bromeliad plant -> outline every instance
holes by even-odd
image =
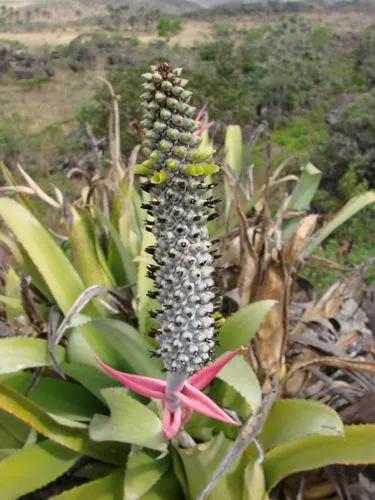
[[[0,216],[5,226],[0,234],[2,258],[0,303],[3,322],[0,341],[0,489],[2,498],[12,500],[42,488],[43,496],[63,500],[90,497],[153,500],[197,499],[221,463],[247,433],[252,437],[252,424],[257,430],[257,447],[253,441],[223,475],[208,498],[219,500],[268,500],[269,494],[278,499],[277,484],[291,474],[337,463],[375,463],[374,425],[344,426],[337,412],[320,402],[300,399],[276,399],[268,415],[264,411],[264,393],[250,364],[248,345],[254,337],[262,354],[260,374],[276,375],[282,387],[286,367],[280,340],[285,337],[285,326],[273,318],[280,311],[271,292],[275,267],[281,260],[292,261],[302,247],[307,254],[299,223],[317,185],[317,170],[307,167],[299,180],[294,176],[279,179],[274,172],[267,187],[261,186],[238,203],[228,197],[233,187],[228,180],[214,189],[224,194],[231,246],[235,244],[238,233],[231,210],[249,215],[255,206],[255,224],[270,191],[288,182],[298,182],[289,203],[293,215],[283,233],[288,251],[264,245],[252,261],[243,249],[235,263],[241,270],[238,282],[239,311],[217,321],[214,312],[222,287],[216,282],[207,226],[214,204],[208,192],[214,188],[206,176],[218,173],[210,152],[199,145],[201,128],[197,128],[185,83],[179,71],[162,64],[145,75],[145,162],[134,168],[135,161],[121,162],[117,139],[112,148],[112,167],[106,176],[97,176],[75,203],[68,203],[59,189],[55,189],[56,198],[45,195],[25,171],[20,170],[28,186],[18,186],[12,174],[3,166],[6,194],[19,196],[16,202],[8,196],[0,197]],[[369,193],[311,236],[308,249],[315,247],[344,219],[374,200]],[[62,216],[63,226],[53,232],[39,222],[33,198],[36,194]],[[235,173],[242,159],[227,140],[227,162]],[[147,178],[142,196],[135,190],[134,170]],[[276,224],[265,224],[266,243],[274,241]],[[247,278],[255,261],[260,287]],[[223,234],[221,221],[211,221],[210,233]],[[286,486],[290,497],[296,497],[296,481]],[[270,331],[275,351],[264,349]],[[247,229],[239,225],[240,240],[246,243]],[[153,218],[143,228],[144,210]],[[279,260],[265,260],[269,253],[280,256]],[[234,259],[224,255],[224,265]],[[235,185],[243,193],[243,183]]]
[[[157,242],[145,250],[153,256],[156,265],[149,266],[149,274],[155,281],[156,291],[149,292],[149,297],[159,299],[160,309],[152,313],[161,326],[155,336],[160,347],[151,354],[162,358],[167,374],[166,382],[133,375],[119,373],[102,363],[103,368],[113,377],[132,390],[145,396],[161,399],[164,410],[163,426],[166,437],[171,439],[194,410],[213,418],[234,425],[239,425],[199,390],[209,384],[221,368],[234,357],[237,351],[224,357],[208,368],[201,370],[203,365],[212,361],[216,335],[215,331],[214,310],[215,289],[213,257],[209,250],[210,246],[207,222],[213,215],[213,198],[207,195],[212,186],[204,182],[207,176],[217,172],[217,166],[203,161],[210,159],[210,153],[198,150],[202,138],[194,134],[199,125],[192,119],[196,111],[189,103],[192,93],[185,89],[187,81],[181,78],[181,69],[172,69],[167,63],[151,69],[152,73],[144,74],[146,92],[142,94],[145,111],[143,124],[146,140],[143,150],[148,157],[138,168],[138,173],[148,176],[150,180],[143,187],[152,197],[151,201],[143,206],[154,219],[147,223]]]

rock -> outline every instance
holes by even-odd
[[[56,73],[56,71],[51,66],[45,65],[44,65],[43,69],[46,75],[46,76],[50,77],[54,77]]]
[[[112,53],[108,55],[107,60],[107,64],[111,66],[121,64],[122,60],[122,58],[121,54],[117,53]]]
[[[10,66],[9,62],[6,60],[0,60],[0,77],[6,73],[9,70]]]
[[[4,59],[5,57],[9,55],[10,51],[10,48],[6,45],[0,45],[0,59]]]
[[[24,66],[16,66],[13,70],[13,75],[16,79],[21,80],[33,79],[35,76],[35,70],[32,68]]]
[[[76,60],[73,60],[69,61],[69,67],[72,71],[77,72],[81,70],[82,69],[82,65],[77,61]]]

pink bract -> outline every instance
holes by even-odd
[[[223,356],[210,365],[188,378],[180,390],[173,393],[178,398],[179,404],[170,407],[166,393],[167,389],[167,382],[159,379],[139,375],[127,374],[112,368],[97,358],[98,364],[113,378],[132,391],[146,397],[161,400],[163,409],[163,431],[166,438],[171,439],[178,433],[181,427],[190,417],[193,411],[197,412],[214,419],[237,427],[239,424],[205,394],[201,390],[209,384],[216,376],[220,370],[240,352],[240,348]]]

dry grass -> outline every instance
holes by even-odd
[[[209,21],[203,20],[190,20],[184,21],[182,31],[172,38],[169,43],[173,44],[177,43],[183,46],[189,46],[206,41],[210,38],[212,32],[212,28],[215,23],[231,25],[235,29],[249,29],[266,23],[275,21],[278,16],[257,15],[259,16],[244,16],[228,18],[224,18],[220,17]],[[375,22],[375,16],[369,12],[348,10],[328,12],[321,11],[304,14],[304,17],[311,22],[325,25],[338,32],[349,31],[358,31]],[[32,48],[47,44],[52,45],[66,44],[81,34],[93,31],[93,26],[76,29],[68,28],[42,31],[38,32],[0,32],[0,39],[18,41]],[[124,30],[120,33],[126,36],[132,36],[136,35],[143,43],[148,43],[155,38],[155,32],[133,31]],[[15,0],[14,3],[19,4],[24,3],[20,0]],[[28,3],[33,3],[32,0]]]
[[[31,131],[37,132],[52,124],[60,124],[71,121],[78,106],[90,98],[98,87],[102,85],[95,76],[104,76],[103,67],[83,73],[73,73],[69,70],[59,70],[54,78],[46,83],[30,88],[27,82],[0,83],[0,108],[5,116],[15,114],[26,120]]]
[[[69,43],[84,31],[80,30],[56,30],[52,31],[28,32],[0,32],[0,39],[13,41],[17,41],[32,49],[48,44],[53,46],[58,45],[64,45]]]

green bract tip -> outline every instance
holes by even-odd
[[[207,176],[212,175],[216,173],[220,170],[218,166],[214,164],[210,164],[204,163],[199,164],[195,163],[197,164],[188,165],[184,170],[184,174],[188,176]]]
[[[169,175],[164,171],[159,171],[161,172],[155,172],[150,179],[152,184],[160,184],[164,183],[169,179]]]

